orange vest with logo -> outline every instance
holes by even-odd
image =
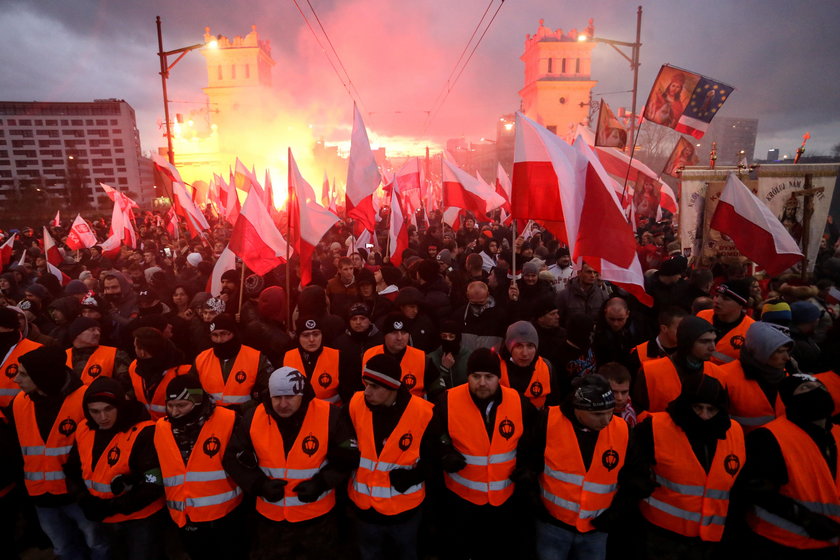
[[[358,508],[364,510],[372,508],[382,515],[396,515],[413,509],[421,505],[425,497],[425,486],[423,482],[410,487],[403,492],[399,492],[390,485],[390,470],[415,467],[419,461],[421,441],[432,417],[432,404],[416,396],[412,396],[398,423],[383,445],[381,452],[377,455],[374,434],[372,413],[364,401],[364,392],[356,392],[349,402],[349,413],[354,427],[361,456],[359,464],[348,484],[348,496]]]
[[[832,371],[828,371],[814,375],[825,385],[832,397],[834,404],[833,415],[840,413],[840,375],[839,375]]]
[[[663,412],[671,401],[678,397],[681,391],[681,382],[675,366],[669,357],[664,357],[642,363],[649,403],[648,412]],[[721,373],[718,367],[708,361],[704,363],[703,374],[720,379]]]
[[[616,491],[618,474],[624,464],[629,435],[628,423],[619,418],[613,417],[608,426],[600,431],[589,469],[585,467],[572,423],[561,411],[559,407],[551,406],[548,413],[544,470],[540,477],[542,501],[547,511],[555,518],[581,532],[588,532],[594,530],[591,520],[598,516],[610,506]]]
[[[149,413],[152,420],[156,420],[166,416],[166,389],[170,381],[177,376],[187,374],[190,368],[190,365],[180,365],[165,371],[163,378],[156,388],[152,397],[151,402],[148,402],[144,391],[145,385],[145,381],[136,371],[137,363],[135,359],[130,365],[128,370],[136,400],[142,403],[146,408]]]
[[[81,380],[85,385],[89,385],[93,380],[100,376],[111,377],[113,376],[117,348],[113,347],[99,346],[88,359],[80,375]],[[66,350],[67,356],[67,366],[73,370],[72,355],[73,349],[72,347]]]
[[[202,427],[189,459],[185,465],[168,420],[164,418],[157,420],[154,438],[155,447],[158,454],[165,488],[166,504],[172,518],[179,527],[184,527],[189,521],[204,522],[220,519],[236,508],[242,502],[242,491],[228,475],[221,464],[232,432],[236,415],[235,411],[217,406],[210,417]]]
[[[263,473],[271,479],[281,479],[287,481],[284,498],[276,502],[270,502],[260,496],[256,500],[256,509],[262,516],[275,521],[301,522],[321,516],[331,511],[335,504],[335,491],[331,489],[319,496],[317,500],[311,503],[302,503],[293,491],[298,484],[315,476],[325,464],[329,440],[328,425],[331,405],[315,398],[309,404],[301,427],[297,437],[287,456],[285,456],[283,439],[274,418],[267,413],[264,406],[259,406],[255,411],[250,428],[250,437],[257,456],[258,464]]]
[[[840,523],[840,465],[836,466],[836,476],[832,477],[831,472],[821,452],[808,434],[785,417],[780,417],[763,426],[773,434],[779,444],[788,474],[788,482],[779,489],[780,494],[793,499],[812,512],[830,517],[836,523]],[[747,521],[752,530],[759,535],[784,546],[799,549],[818,549],[830,547],[837,549],[840,539],[818,540],[810,537],[802,527],[778,516],[758,506],[753,506],[752,510],[747,516]],[[836,445],[840,450],[840,427],[833,425],[831,432]]]
[[[5,357],[0,365],[0,371],[4,375],[0,375],[0,408],[7,408],[15,396],[20,392],[20,388],[13,380],[17,374],[19,369],[19,357],[43,345],[24,338],[19,341],[16,345]]]
[[[740,351],[745,341],[746,333],[750,325],[756,321],[746,314],[740,323],[720,338],[716,343],[716,351],[711,360],[714,364],[718,365],[732,361],[740,358]],[[698,312],[697,316],[708,321],[709,323],[714,324],[714,311],[710,309]]]
[[[407,345],[405,353],[400,363],[402,375],[401,381],[411,393],[411,394],[422,398],[426,398],[424,383],[425,377],[425,367],[426,359],[425,352]],[[364,354],[362,362],[362,371],[368,360],[376,355],[384,353],[384,345],[378,345],[367,350]]]
[[[542,357],[537,357],[533,372],[527,388],[523,395],[538,409],[542,409],[545,403],[547,395],[551,393],[550,371],[548,366]],[[500,384],[506,387],[510,387],[508,369],[505,361],[500,358],[501,370],[501,375]]]
[[[93,456],[93,450],[96,431],[89,428],[86,422],[82,422],[79,427],[76,438],[82,469],[82,473],[86,487],[92,496],[103,499],[112,499],[116,497],[111,490],[111,481],[117,476],[131,474],[129,460],[133,446],[138,436],[143,430],[155,426],[153,421],[143,421],[122,432],[115,435],[94,465]],[[123,521],[146,518],[164,508],[165,501],[162,495],[159,499],[137,511],[129,514],[117,514],[104,518],[103,523],[118,523]]]
[[[23,458],[25,487],[30,496],[46,494],[62,495],[68,493],[63,468],[76,440],[76,432],[79,425],[86,421],[83,413],[82,402],[86,387],[82,386],[66,396],[60,408],[46,441],[40,435],[35,414],[35,404],[29,396],[22,393],[15,398],[12,404],[13,417]]]
[[[341,404],[338,388],[339,384],[339,351],[333,348],[323,347],[316,363],[315,368],[309,381],[314,390],[316,398],[335,404]],[[285,352],[283,365],[294,368],[306,375],[299,347]]]
[[[772,406],[757,381],[746,378],[739,359],[719,367],[722,373],[720,380],[729,393],[729,413],[732,419],[738,422],[743,428],[747,434],[756,428],[764,425],[778,417],[784,415],[785,407],[777,393],[775,401]]]
[[[469,393],[468,383],[449,389],[447,394],[448,404],[448,431],[455,449],[465,457],[467,465],[457,473],[445,473],[445,483],[447,488],[465,500],[478,505],[490,504],[496,506],[504,504],[513,493],[515,484],[509,479],[516,465],[516,447],[523,433],[523,419],[520,396],[515,390],[500,385],[499,389],[502,393],[502,400],[497,410],[491,439],[489,438],[482,415]]]
[[[242,345],[234,361],[226,382],[224,380],[222,373],[220,360],[215,355],[212,348],[202,352],[195,358],[195,365],[202,388],[212,397],[217,405],[227,407],[245,404],[252,400],[252,393],[258,374],[260,358],[260,351],[248,346]]]
[[[651,523],[672,532],[688,537],[699,537],[702,541],[719,542],[722,536],[729,505],[730,490],[745,460],[744,435],[740,425],[732,422],[724,440],[718,440],[714,457],[708,475],[698,460],[685,433],[673,421],[668,412],[652,413],[652,423],[655,463],[653,470],[658,486],[651,495],[640,502],[641,513]]]

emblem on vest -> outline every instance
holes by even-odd
[[[328,372],[324,372],[319,375],[317,380],[319,385],[323,388],[327,388],[332,382],[332,376]]]
[[[734,454],[729,454],[724,460],[724,468],[727,473],[734,477],[739,471],[741,466],[739,457]]]
[[[241,384],[245,382],[247,377],[246,373],[242,370],[238,370],[235,375],[234,378],[237,383]]]
[[[92,365],[88,368],[88,375],[95,378],[99,376],[102,372],[102,369],[100,365],[96,364]]]
[[[114,466],[119,460],[121,453],[120,448],[116,445],[110,449],[107,454],[107,462],[109,466]]]
[[[740,349],[744,346],[745,339],[742,335],[735,335],[730,338],[730,345],[735,349]]]
[[[209,436],[204,442],[202,447],[205,454],[209,457],[213,457],[220,451],[221,447],[221,443],[219,439],[215,436]]]
[[[302,450],[306,455],[311,457],[313,455],[317,452],[320,446],[318,439],[310,433],[302,440],[301,445]]]
[[[603,453],[601,458],[602,464],[608,471],[610,471],[616,468],[619,462],[619,455],[616,451],[612,449],[608,449]]]
[[[77,423],[71,418],[65,418],[59,425],[58,429],[61,434],[65,436],[69,436],[75,432],[77,427]]]
[[[507,440],[508,440],[514,435],[515,429],[515,424],[507,417],[500,422],[498,430],[501,436]]]
[[[12,363],[5,368],[5,374],[7,378],[14,378],[17,374],[19,369],[17,364],[16,363]]]
[[[533,396],[538,397],[542,395],[543,391],[543,387],[541,383],[538,381],[534,381],[531,385],[529,389],[531,393]]]
[[[408,433],[403,434],[398,441],[398,445],[401,450],[406,451],[411,445],[413,441],[413,437],[412,434],[407,432]]]
[[[406,374],[402,381],[409,390],[416,386],[417,380],[415,376],[413,374],[409,373],[410,374]]]

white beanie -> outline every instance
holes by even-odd
[[[268,382],[269,394],[271,397],[280,396],[294,396],[303,394],[306,382],[305,376],[295,368],[285,366],[275,370],[271,375]]]
[[[186,259],[188,263],[194,267],[197,267],[199,263],[203,261],[201,254],[193,252],[187,255]]]

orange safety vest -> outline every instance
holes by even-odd
[[[331,405],[318,399],[313,399],[309,404],[301,427],[297,437],[287,456],[285,456],[283,439],[274,419],[261,405],[256,409],[250,427],[250,436],[260,469],[271,479],[281,479],[287,481],[285,497],[277,502],[271,502],[260,496],[256,501],[256,510],[265,517],[275,521],[301,522],[322,516],[331,511],[335,504],[335,492],[331,489],[320,495],[317,500],[311,503],[304,503],[295,495],[294,490],[297,484],[315,476],[325,464],[329,439],[328,425]]]
[[[232,432],[236,415],[235,411],[217,406],[203,426],[188,460],[185,465],[167,417],[157,420],[154,441],[159,458],[165,488],[166,504],[172,518],[179,527],[183,527],[189,522],[206,522],[220,519],[236,508],[242,502],[242,491],[228,475],[221,464]]]
[[[663,412],[671,401],[678,397],[681,391],[681,382],[675,366],[669,357],[663,357],[643,363],[644,376],[649,401],[648,412]],[[720,379],[722,375],[718,367],[708,361],[704,363],[703,374]]]
[[[324,400],[334,404],[340,404],[341,400],[338,392],[339,380],[339,351],[333,348],[323,347],[316,363],[315,368],[310,379],[310,384],[314,390],[316,398]],[[299,347],[286,352],[284,356],[283,365],[294,368],[306,375]]]
[[[527,388],[524,394],[537,409],[542,409],[545,403],[547,395],[551,393],[550,371],[548,365],[542,357],[537,357],[533,372]],[[506,387],[510,387],[508,369],[505,361],[500,358],[501,368],[501,375],[500,384]]]
[[[111,377],[113,376],[117,348],[113,347],[99,346],[88,359],[80,375],[81,380],[85,385],[89,385],[93,380],[100,376]],[[67,367],[73,369],[72,357],[73,347],[67,349]]]
[[[425,377],[425,365],[426,359],[425,352],[407,345],[406,350],[400,363],[401,369],[401,381],[409,390],[411,394],[422,398],[426,398],[424,383]],[[384,345],[378,345],[369,349],[364,353],[362,363],[362,369],[363,371],[368,360],[376,355],[384,353]]]
[[[747,315],[744,315],[742,321],[732,329],[721,337],[716,343],[716,351],[711,360],[715,365],[720,365],[740,358],[740,350],[744,344],[747,331],[749,326],[756,321]],[[697,313],[697,316],[705,320],[714,325],[714,310],[708,309]]]
[[[142,421],[128,429],[115,435],[94,465],[93,456],[93,450],[96,432],[88,427],[87,422],[82,422],[78,429],[76,440],[81,462],[83,479],[88,490],[94,497],[109,500],[116,497],[111,490],[111,480],[120,475],[127,475],[131,473],[129,462],[133,446],[138,436],[143,430],[155,426],[153,421]],[[129,514],[117,514],[104,518],[103,523],[117,523],[129,520],[144,519],[164,508],[165,502],[163,496],[137,511]]]
[[[12,406],[13,416],[24,463],[24,478],[26,489],[31,497],[46,494],[62,495],[68,493],[63,468],[76,440],[77,426],[86,421],[83,411],[82,402],[86,387],[82,386],[65,397],[45,443],[39,431],[35,414],[35,404],[27,394],[20,394],[14,400]]]
[[[585,467],[572,423],[556,405],[548,408],[548,414],[544,470],[539,479],[543,505],[553,517],[581,532],[589,532],[594,530],[591,520],[599,515],[609,507],[617,489],[618,474],[625,461],[629,435],[628,423],[614,416],[606,428],[600,430],[589,471]]]
[[[17,374],[19,369],[19,357],[43,345],[24,338],[19,341],[7,354],[0,365],[0,370],[6,375],[0,375],[0,408],[6,408],[20,391],[19,387],[13,380]]]
[[[812,512],[830,517],[836,523],[840,523],[840,465],[836,468],[837,475],[832,477],[831,472],[821,452],[808,434],[785,417],[780,417],[763,426],[773,434],[779,444],[788,474],[788,482],[779,489],[780,494],[793,499]],[[752,510],[747,516],[747,521],[752,530],[759,535],[784,546],[799,549],[817,549],[830,547],[837,548],[840,539],[820,540],[810,537],[802,527],[778,516],[758,506],[753,506]],[[836,445],[840,448],[840,427],[833,425],[831,432]]]
[[[653,469],[658,487],[640,503],[641,514],[652,524],[678,534],[688,537],[699,537],[702,541],[719,542],[722,536],[728,510],[730,491],[737,475],[745,460],[744,432],[738,423],[732,423],[724,440],[718,440],[714,457],[708,475],[698,460],[685,433],[674,422],[668,412],[651,413],[655,463]]]
[[[145,391],[145,381],[136,371],[136,359],[130,365],[128,370],[136,400],[142,403],[146,408],[149,413],[152,420],[156,420],[166,416],[166,389],[170,381],[177,376],[184,375],[189,371],[190,365],[180,365],[165,371],[163,378],[154,391],[151,402],[147,402]]]
[[[831,370],[814,375],[815,377],[821,381],[826,387],[831,395],[834,402],[834,406],[833,415],[840,413],[840,376]]]
[[[355,470],[348,484],[348,496],[359,509],[366,510],[371,508],[383,515],[396,515],[419,507],[425,497],[425,482],[410,487],[403,492],[399,492],[390,485],[390,470],[415,467],[420,459],[420,443],[432,417],[432,404],[416,396],[412,396],[396,427],[386,440],[378,456],[376,452],[372,414],[364,400],[364,393],[360,391],[354,394],[349,403],[349,413],[356,433],[360,457],[359,467]]]
[[[746,378],[739,359],[720,366],[722,376],[720,380],[729,393],[729,413],[732,419],[738,422],[747,433],[768,423],[778,417],[784,415],[785,407],[777,393],[775,403],[771,405],[757,381]]]
[[[203,388],[213,399],[217,405],[227,407],[245,404],[252,400],[252,393],[258,374],[260,359],[260,351],[248,346],[242,345],[234,361],[226,382],[224,380],[222,373],[220,360],[215,355],[212,348],[202,352],[195,358],[195,365],[200,382]]]
[[[497,411],[491,439],[488,435],[482,415],[469,393],[469,386],[464,384],[448,390],[448,431],[455,449],[465,457],[467,465],[457,473],[445,473],[445,483],[447,488],[465,500],[478,505],[490,504],[496,506],[504,504],[514,491],[514,484],[510,479],[516,463],[516,447],[523,433],[523,419],[520,397],[515,390],[501,386],[502,399]]]

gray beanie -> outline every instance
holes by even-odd
[[[539,268],[538,264],[532,261],[527,261],[529,262],[524,263],[522,270],[522,274],[535,274],[535,275],[539,273]]]
[[[765,364],[773,353],[779,348],[788,344],[793,344],[793,340],[788,335],[784,329],[770,323],[760,322],[754,322],[748,329],[745,338],[744,348],[748,350],[759,363]]]
[[[505,340],[506,347],[510,352],[516,344],[527,343],[531,343],[538,347],[539,343],[538,335],[535,328],[530,322],[523,321],[519,321],[510,325],[506,331]]]
[[[291,367],[285,366],[275,370],[271,375],[268,382],[269,395],[272,397],[281,396],[295,396],[303,394],[306,383],[306,378],[301,372]]]

